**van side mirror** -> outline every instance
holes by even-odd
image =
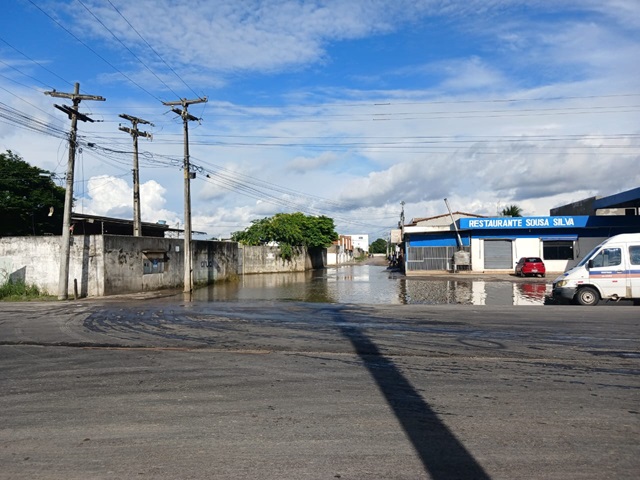
[[[589,260],[587,263],[587,269],[589,269],[589,270],[593,268],[594,264],[593,265],[593,260]]]

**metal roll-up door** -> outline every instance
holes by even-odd
[[[485,260],[484,264],[485,269],[511,269],[514,267],[512,253],[512,240],[484,240],[484,250]]]

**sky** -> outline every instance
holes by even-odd
[[[452,210],[495,217],[505,206],[518,205],[526,216],[548,215],[551,208],[593,196],[610,195],[640,186],[640,2],[636,0],[297,0],[15,0],[3,2],[0,35],[0,153],[10,149],[31,164],[51,172],[62,187],[67,167],[70,120],[55,105],[71,105],[71,101],[45,92],[72,93],[77,81],[82,95],[102,97],[106,100],[82,100],[78,110],[94,121],[78,122],[78,148],[74,173],[75,212],[133,219],[133,137],[119,128],[133,126],[121,114],[146,120],[137,127],[153,138],[139,138],[142,221],[184,226],[184,131],[182,119],[165,103],[186,100],[194,121],[188,122],[189,158],[195,177],[191,182],[192,226],[195,238],[226,238],[257,220],[285,211],[333,217],[338,232],[387,239],[404,209],[405,220],[447,214],[446,197]]]

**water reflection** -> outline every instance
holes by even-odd
[[[307,272],[254,275],[245,275],[237,282],[221,283],[194,291],[194,300],[208,301],[262,300],[352,304],[457,304],[480,305],[542,305],[551,287],[544,283],[531,283],[504,281],[487,281],[463,278],[447,279],[413,279],[388,271],[385,267],[365,265],[354,265]]]

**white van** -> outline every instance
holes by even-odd
[[[595,305],[602,299],[612,300],[627,299],[640,300],[640,233],[616,235],[603,242],[586,255],[581,262],[553,281],[553,300],[570,300],[582,305]]]

